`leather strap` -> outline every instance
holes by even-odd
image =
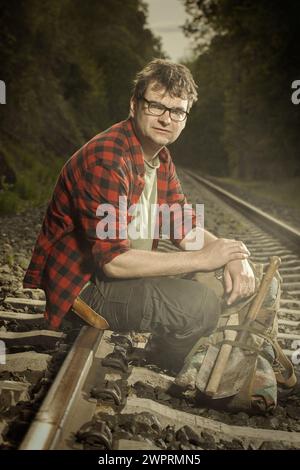
[[[294,369],[293,365],[286,355],[283,353],[282,349],[277,340],[274,338],[271,343],[274,348],[276,355],[275,361],[281,366],[281,370],[274,370],[276,378],[278,384],[285,387],[290,388],[294,387],[297,383],[297,378]]]
[[[79,297],[77,297],[74,302],[72,308],[73,311],[82,319],[87,323],[95,328],[105,330],[110,328],[108,323],[101,315],[97,313]]]

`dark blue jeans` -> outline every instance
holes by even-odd
[[[102,280],[95,277],[93,281],[84,287],[79,296],[84,301],[95,311],[102,315],[110,325],[110,329],[119,332],[133,330],[139,332],[152,332],[158,340],[157,344],[163,354],[166,366],[176,365],[178,369],[182,366],[184,359],[198,339],[211,333],[215,327],[220,313],[220,300],[212,289],[194,280],[180,278],[164,277],[129,279],[124,280],[116,279]]]

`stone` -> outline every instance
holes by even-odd
[[[9,354],[6,355],[6,364],[0,364],[0,372],[5,371],[18,372],[27,370],[38,371],[43,371],[47,368],[52,356],[48,354],[44,354],[33,351],[26,352]]]

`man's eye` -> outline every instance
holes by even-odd
[[[172,111],[173,115],[180,117],[184,116],[185,112],[183,110],[173,109]]]
[[[152,103],[151,106],[153,108],[161,111],[162,110],[166,109],[165,108],[163,105],[156,103]]]

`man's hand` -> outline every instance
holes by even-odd
[[[226,265],[230,262],[236,260],[244,260],[249,257],[250,253],[246,246],[245,246],[243,242],[231,239],[219,238],[206,245],[202,249],[195,253],[195,257],[198,256],[201,263],[199,266],[199,270],[208,271],[212,271]]]
[[[253,294],[255,289],[255,277],[252,269],[250,265],[247,260],[237,260],[231,261],[225,266],[224,274],[225,292],[230,295],[227,301],[227,304],[230,305],[238,299],[240,298],[247,297]]]

